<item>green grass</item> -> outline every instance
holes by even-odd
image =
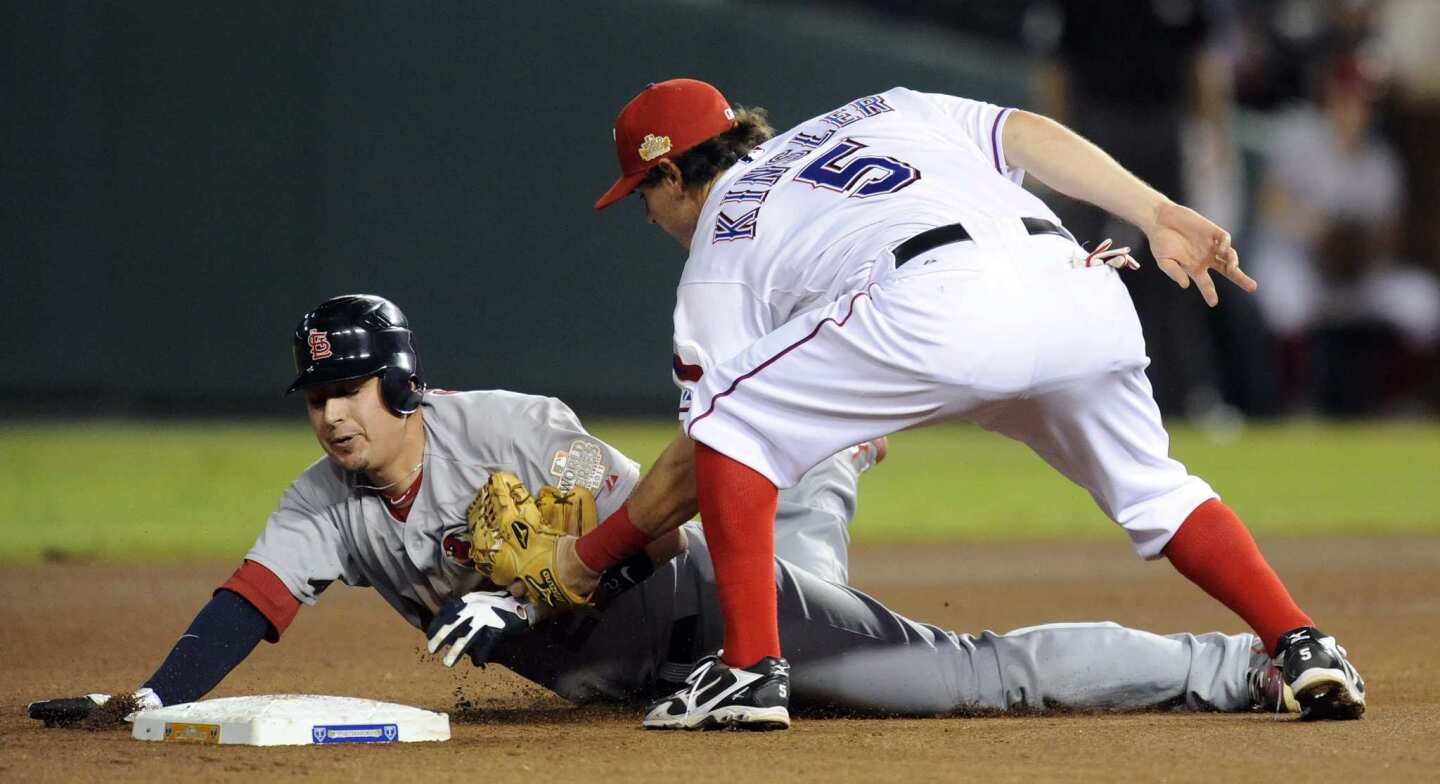
[[[66,555],[117,559],[239,556],[250,546],[287,484],[319,454],[304,422],[291,425],[214,423],[93,423],[0,426],[0,560],[29,560]],[[1317,533],[1398,534],[1440,532],[1440,424],[1397,423],[1365,425],[1295,425],[1250,427],[1234,440],[1216,441],[1195,429],[1175,430],[1171,453],[1209,481],[1259,534]],[[893,438],[891,458],[863,479],[859,514],[852,528],[856,541],[1118,536],[1088,498],[1019,444],[965,426],[912,431]],[[591,424],[596,433],[643,462],[654,458],[673,431],[673,423],[600,420]]]

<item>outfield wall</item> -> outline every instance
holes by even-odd
[[[456,388],[504,386],[558,395],[589,411],[664,413],[674,401],[669,375],[669,312],[683,254],[629,203],[597,215],[590,206],[615,175],[610,128],[616,110],[648,81],[688,74],[716,82],[738,102],[770,107],[777,125],[791,124],[861,94],[900,85],[1023,101],[1024,61],[926,30],[757,7],[697,2],[240,4],[55,2],[6,11],[4,136],[0,140],[6,183],[0,191],[0,288],[3,292],[0,395],[9,414],[285,413],[291,410],[279,396],[291,373],[287,334],[301,313],[326,296],[364,289],[395,298],[415,323],[431,383]]]

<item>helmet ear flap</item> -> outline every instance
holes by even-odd
[[[410,370],[402,367],[388,367],[381,372],[380,377],[382,398],[389,409],[398,416],[411,414],[418,409],[423,398],[424,388],[417,375]],[[412,389],[412,381],[415,385]]]

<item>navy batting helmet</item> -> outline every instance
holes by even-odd
[[[362,294],[340,296],[327,300],[305,315],[296,328],[293,338],[294,359],[298,376],[285,394],[308,386],[364,378],[379,374],[384,402],[397,416],[412,413],[419,407],[425,389],[419,360],[407,319],[397,306],[382,297]]]

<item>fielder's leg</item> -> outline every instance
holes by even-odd
[[[1281,654],[1281,637],[1313,626],[1260,552],[1246,527],[1206,484],[1168,456],[1169,442],[1146,375],[1143,338],[1127,293],[1111,270],[1100,270],[1093,274],[1043,276],[1030,279],[1025,294],[1041,306],[1030,313],[1049,339],[1036,342],[1035,373],[1026,394],[977,408],[970,417],[980,424],[1024,442],[1060,472],[1086,489],[1109,517],[1126,529],[1138,554],[1148,559],[1165,555],[1182,574],[1245,620],[1256,632],[1269,652]],[[1363,683],[1344,659],[1342,648],[1327,649],[1326,682],[1310,691],[1295,690],[1309,717],[1354,718],[1364,709]]]
[[[1023,441],[1060,472],[1089,491],[1101,510],[1127,530],[1137,553],[1148,560],[1165,555],[1180,573],[1241,617],[1257,632],[1266,649],[1280,658],[1282,637],[1314,626],[1264,558],[1245,525],[1205,482],[1187,473],[1181,464],[1168,457],[1168,440],[1142,368],[1134,367],[1056,384],[1029,397],[981,412],[975,419],[983,426]],[[1364,709],[1364,683],[1333,639],[1314,682],[1300,682],[1297,662],[1284,669],[1307,718],[1358,718]]]
[[[830,422],[848,421],[849,427],[819,427],[794,445],[776,448],[796,426],[809,433],[802,416],[791,419],[787,407],[770,405],[773,390],[795,390],[789,379],[802,378],[804,385],[824,389],[814,368],[836,369],[836,358],[854,354],[857,339],[865,342],[878,321],[863,292],[782,326],[722,368],[711,368],[693,404],[687,430],[695,441],[695,477],[702,522],[714,558],[719,602],[726,628],[721,661],[701,664],[692,678],[723,695],[725,683],[761,678],[757,683],[775,683],[774,712],[788,701],[787,670],[780,647],[773,578],[774,530],[778,486],[792,487],[806,471],[837,451],[903,427],[906,421],[872,416],[867,422],[849,419],[850,410],[817,398],[807,405]],[[647,727],[704,726],[712,707],[671,699],[653,705],[645,721]],[[873,383],[877,377],[863,368],[846,368],[851,383]],[[917,392],[926,388],[891,367],[890,376]],[[740,382],[747,382],[746,393],[731,397]],[[767,411],[760,420],[748,419],[756,408]],[[749,724],[745,716],[737,714],[732,723]],[[772,727],[769,712],[757,723]],[[748,695],[762,691],[758,686],[746,686]],[[724,710],[741,711],[745,706],[720,706]],[[752,397],[749,391],[763,387],[766,391]],[[847,323],[851,331],[836,335]],[[773,426],[787,421],[785,429]]]

